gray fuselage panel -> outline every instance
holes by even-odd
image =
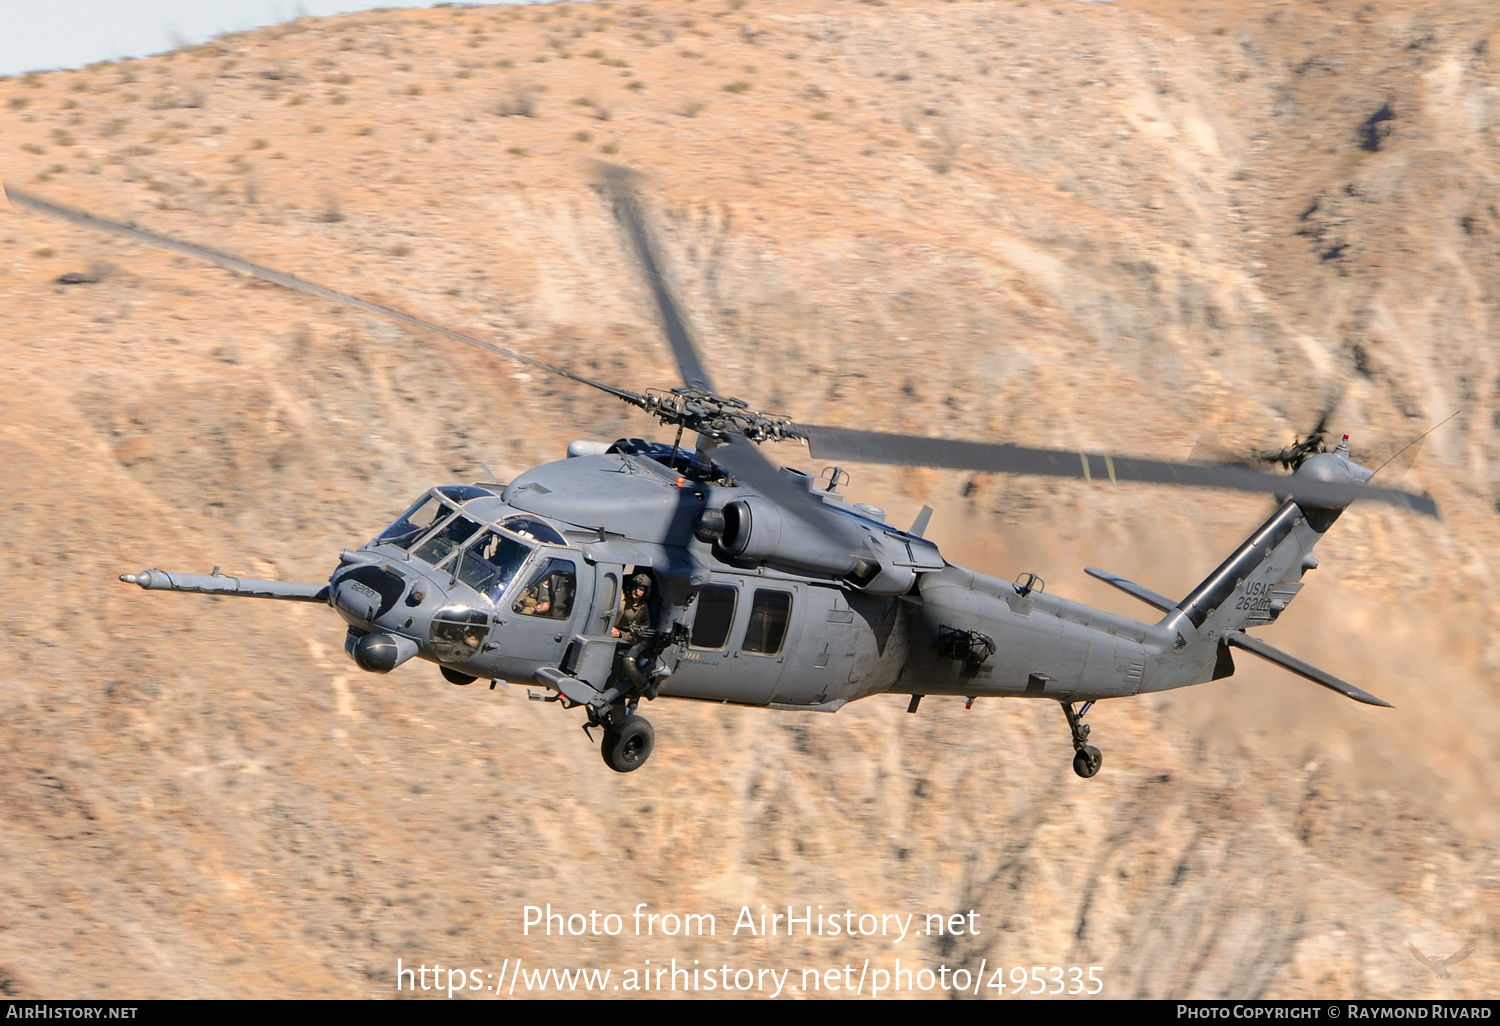
[[[913,642],[914,657],[894,690],[908,694],[1003,695],[1068,700],[1124,696],[1138,692],[1156,656],[1169,647],[1168,633],[1146,624],[1036,591],[1025,594],[1015,584],[951,566],[940,573],[923,576],[920,590],[924,637]],[[976,631],[994,640],[995,654],[979,666],[941,655],[937,643],[944,631]]]

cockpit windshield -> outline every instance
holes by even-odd
[[[457,578],[494,602],[499,601],[505,590],[531,551],[527,545],[488,529],[465,550],[459,562]]]
[[[388,544],[407,549],[430,528],[454,512],[454,507],[435,496],[428,495],[419,500],[399,519],[377,537],[376,543]]]
[[[435,533],[413,552],[414,557],[435,565],[440,563],[478,531],[480,525],[469,517],[459,514]]]

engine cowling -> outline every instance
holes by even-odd
[[[795,569],[841,577],[855,571],[861,558],[845,540],[831,537],[797,517],[786,514],[779,505],[758,496],[751,496],[730,502],[722,509],[723,527],[716,546],[732,558],[771,563]]]
[[[753,496],[730,502],[712,518],[704,518],[701,526],[717,535],[715,544],[723,557],[753,561],[840,578],[861,589],[878,594],[901,594],[910,589],[916,574],[910,565],[898,565],[884,550],[882,540],[850,523],[848,527],[849,538],[839,537],[786,513],[780,506],[761,497]]]

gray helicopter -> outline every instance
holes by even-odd
[[[1274,457],[1293,473],[1268,474],[1243,466],[1208,466],[806,425],[759,412],[714,390],[666,287],[626,171],[610,168],[601,182],[648,283],[685,383],[669,390],[637,392],[598,382],[441,326],[211,250],[11,191],[13,203],[167,248],[470,343],[603,391],[678,429],[672,444],[634,438],[570,444],[567,458],[529,470],[508,483],[434,486],[368,544],[343,551],[327,583],[298,583],[149,570],[120,577],[145,589],[327,603],[347,622],[346,651],[360,668],[380,675],[418,657],[437,664],[451,683],[526,681],[542,689],[530,697],[583,712],[586,728],[601,728],[603,760],[619,773],[642,767],[654,748],[654,733],[640,702],[678,697],[786,710],[835,712],[850,701],[886,693],[908,695],[911,714],[926,695],[1049,699],[1058,702],[1070,727],[1076,773],[1092,778],[1103,761],[1083,717],[1097,700],[1180,688],[1231,676],[1237,647],[1362,703],[1389,704],[1246,633],[1277,620],[1318,564],[1312,549],[1350,503],[1363,497],[1435,516],[1432,498],[1368,485],[1372,471],[1350,460],[1347,438],[1327,452],[1323,428]],[[1100,569],[1086,571],[1155,608],[1156,622],[1137,621],[1049,594],[1035,574],[1010,582],[949,563],[924,533],[932,510],[925,506],[910,528],[895,527],[876,506],[848,501],[838,490],[849,475],[834,465],[820,479],[768,462],[757,446],[769,442],[799,442],[818,459],[1234,489],[1279,495],[1281,507],[1180,602]]]

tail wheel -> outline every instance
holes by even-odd
[[[604,735],[601,747],[601,754],[605,763],[613,770],[623,773],[630,772],[642,766],[650,756],[654,746],[654,730],[649,722],[641,715],[628,716],[621,725],[608,727]]]

